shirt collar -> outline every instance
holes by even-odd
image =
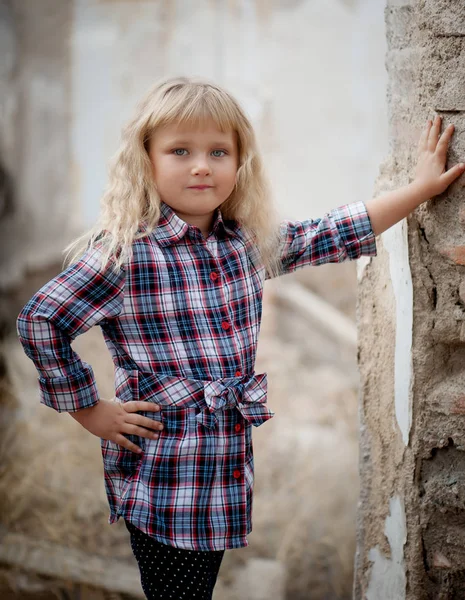
[[[198,229],[182,220],[169,205],[161,201],[160,208],[160,216],[158,224],[154,230],[153,234],[160,245],[167,246],[175,243],[184,237],[189,230],[195,231],[200,235]],[[224,220],[219,207],[216,210],[212,231],[219,238],[224,231],[228,235],[233,236],[237,236],[239,231],[239,225],[233,220]]]

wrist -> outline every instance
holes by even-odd
[[[81,422],[82,419],[86,418],[89,413],[99,404],[100,400],[99,401],[91,406],[79,409],[79,410],[71,412],[71,410],[69,413],[76,421]]]
[[[406,186],[409,188],[415,208],[433,197],[435,194],[428,183],[416,179]]]

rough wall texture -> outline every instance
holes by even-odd
[[[465,594],[465,392],[465,286],[464,282],[465,247],[463,241],[465,220],[463,178],[442,195],[421,206],[408,219],[385,232],[379,240],[379,257],[359,267],[359,278],[361,282],[358,310],[360,324],[359,351],[361,374],[361,440],[360,467],[362,495],[359,508],[358,537],[354,599],[376,600],[460,599]],[[389,104],[391,155],[382,167],[376,193],[407,183],[415,161],[417,140],[424,123],[437,112],[443,117],[445,127],[451,121],[457,126],[449,156],[449,167],[465,157],[465,6],[462,0],[389,0],[386,12],[388,42]]]

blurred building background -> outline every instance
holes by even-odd
[[[20,348],[12,325],[20,308],[41,285],[61,269],[63,247],[96,219],[110,156],[117,150],[121,130],[141,96],[156,78],[178,75],[206,76],[229,89],[241,102],[254,123],[282,218],[301,219],[315,217],[338,205],[371,198],[378,167],[388,150],[387,143],[384,0],[0,0],[0,231],[2,243],[0,285],[3,456],[5,465],[0,483],[2,545],[0,552],[0,597],[5,598],[142,598],[125,526],[108,526],[98,441],[70,418],[39,405],[35,370]],[[277,411],[274,420],[255,432],[256,474],[254,528],[248,548],[228,553],[221,569],[215,600],[258,600],[351,599],[355,538],[355,512],[358,494],[356,329],[355,324],[356,268],[351,263],[304,270],[266,284],[264,315],[256,369],[270,373],[269,405]],[[78,339],[73,347],[94,367],[102,397],[112,397],[112,363],[97,329]]]
[[[178,74],[204,76],[224,85],[240,100],[255,124],[273,183],[275,195],[285,217],[306,219],[338,204],[369,197],[378,166],[386,151],[387,129],[385,93],[383,1],[301,0],[278,1],[226,0],[192,2],[188,0],[154,2],[75,0],[71,45],[71,99],[72,161],[75,172],[75,205],[86,222],[92,222],[98,210],[97,200],[105,184],[107,159],[117,148],[121,126],[131,115],[136,102],[156,78]]]

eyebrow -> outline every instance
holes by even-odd
[[[189,145],[193,142],[191,141],[174,139],[172,140],[168,140],[165,144],[171,146],[178,145]],[[234,145],[232,142],[228,141],[214,141],[209,145],[214,146],[226,146],[233,147]]]

